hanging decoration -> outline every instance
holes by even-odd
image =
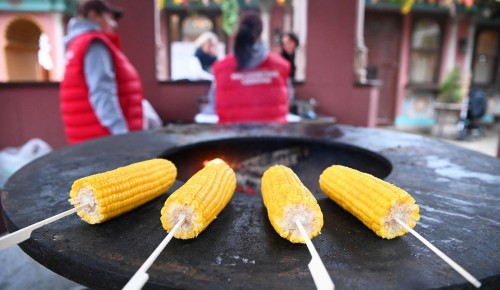
[[[227,35],[232,35],[236,29],[239,19],[239,4],[237,0],[223,0],[221,4],[222,16],[223,20],[222,27],[224,31]]]
[[[401,4],[401,13],[405,14],[409,13],[414,5],[415,4],[434,5],[448,8],[453,15],[456,10],[457,6],[462,6],[467,9],[471,9],[475,6],[480,6],[486,2],[493,2],[497,0],[368,0],[372,4],[382,3],[389,4]]]

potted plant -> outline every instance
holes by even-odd
[[[462,99],[462,93],[461,75],[459,69],[456,67],[450,71],[443,82],[440,87],[438,100],[442,102],[449,103],[459,103]]]
[[[439,89],[439,95],[437,100],[434,104],[434,111],[436,123],[433,129],[438,136],[443,137],[446,135],[455,136],[457,132],[456,124],[459,122],[462,108],[462,80],[459,68],[455,67],[447,74]]]

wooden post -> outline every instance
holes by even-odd
[[[355,48],[354,71],[355,76],[355,80],[360,83],[366,83],[366,76],[367,56],[368,50],[364,43],[364,22],[365,4],[365,0],[358,0],[357,11],[356,33],[355,40],[356,38]]]

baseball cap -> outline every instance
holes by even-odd
[[[123,13],[121,9],[112,5],[107,1],[103,0],[83,0],[82,2],[81,0],[78,10],[78,14],[84,17],[87,17],[90,10],[91,11],[92,10],[100,14],[100,13],[107,12],[111,13],[115,19],[118,19],[122,17]]]

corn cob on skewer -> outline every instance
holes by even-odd
[[[312,194],[302,183],[295,173],[289,168],[282,165],[276,165],[271,167],[263,174],[261,186],[262,195],[264,204],[267,209],[269,219],[273,227],[280,236],[294,243],[306,243],[299,230],[294,219],[299,219],[306,231],[310,239],[311,239],[319,234],[323,225],[323,215],[319,206],[315,198]]]
[[[344,166],[334,165],[324,170],[319,180],[321,190],[334,201],[355,216],[378,235],[383,238],[390,239],[405,234],[407,231],[393,218],[398,218],[408,225],[412,228],[416,225],[416,221],[420,219],[419,212],[419,208],[410,194],[398,187],[368,174]]]
[[[172,185],[176,178],[177,174],[177,169],[173,163],[164,159],[151,159],[126,166],[102,173],[96,174],[78,179],[73,184],[70,193],[70,203],[76,206],[87,203],[90,206],[77,212],[80,217],[85,221],[91,224],[101,223],[115,217],[132,210],[137,207],[157,197],[165,192]]]
[[[197,237],[210,224],[229,202],[233,195],[236,187],[236,177],[234,172],[225,162],[220,159],[214,159],[206,164],[206,166],[194,175],[180,188],[170,195],[161,211],[161,221],[164,229],[170,232],[181,216],[185,216],[185,221],[174,236],[179,239],[189,239]]]

